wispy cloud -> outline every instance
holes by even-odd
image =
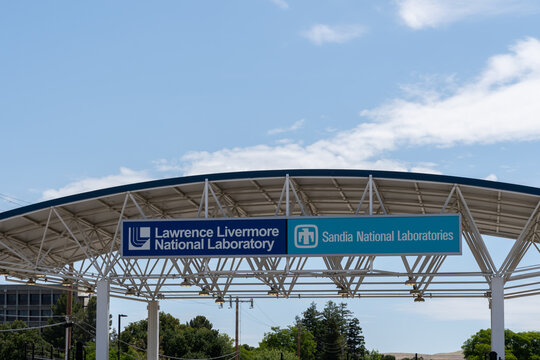
[[[538,11],[540,7],[538,3],[531,0],[515,0],[511,1],[505,0],[455,0],[451,1],[445,0],[400,0],[397,2],[399,15],[406,25],[414,29],[420,29],[428,27],[437,27],[472,17],[490,16],[511,13],[529,13],[533,11]]]
[[[490,312],[487,299],[464,299],[454,298],[452,299],[428,299],[420,305],[413,303],[405,303],[399,304],[397,309],[402,312],[409,314],[413,313],[422,316],[430,318],[436,321],[484,321],[488,322],[490,318]],[[514,299],[505,302],[505,319],[506,327],[511,328],[515,331],[526,331],[535,330],[540,327],[540,309],[537,305],[537,301],[535,297],[526,297],[522,298]]]
[[[272,146],[263,144],[256,146],[224,149],[214,152],[190,152],[182,158],[184,172],[189,174],[219,171],[230,171],[256,169],[270,169],[291,167],[302,168],[369,168],[376,169],[438,171],[432,167],[421,164],[410,164],[403,161],[388,158],[391,152],[401,147],[414,146],[453,146],[457,144],[484,144],[508,141],[540,140],[539,102],[536,94],[540,93],[540,41],[530,38],[517,42],[507,54],[491,57],[482,73],[474,79],[449,91],[445,88],[443,93],[413,100],[396,99],[373,109],[361,111],[365,121],[350,130],[337,132],[331,136],[309,144],[291,143]]]
[[[289,4],[284,0],[270,0],[271,2],[280,8],[284,10],[285,10],[289,8]]]
[[[44,191],[42,195],[42,200],[46,200],[94,190],[132,183],[146,181],[151,179],[145,171],[137,171],[122,167],[119,174],[105,176],[100,178],[87,178],[76,181],[65,186],[59,189],[49,189]]]
[[[299,142],[286,142],[273,145],[262,144],[248,147],[227,148],[212,152],[192,151],[173,161],[161,159],[155,163],[156,170],[181,173],[185,175],[217,172],[262,169],[303,168],[353,168],[382,169],[404,171],[439,172],[437,164],[425,162],[421,159],[414,163],[393,158],[393,151],[406,147],[425,146],[453,146],[463,144],[486,144],[498,142],[540,140],[540,103],[537,98],[540,88],[540,40],[529,38],[518,42],[505,54],[494,56],[488,60],[484,70],[472,80],[462,85],[456,85],[450,92],[445,88],[438,94],[417,98],[413,100],[396,99],[373,109],[360,111],[364,121],[351,129],[328,134],[328,137],[306,144]],[[126,183],[149,180],[147,173],[122,168],[118,174],[100,178],[82,179],[57,190],[50,189],[43,193],[44,199]],[[299,121],[283,131],[298,129],[303,123]]]
[[[295,131],[301,128],[305,122],[305,119],[300,119],[290,126],[291,127],[285,128],[276,128],[272,129],[267,132],[270,135],[274,135],[289,132]]]
[[[302,32],[302,36],[303,36],[316,45],[321,45],[327,43],[344,43],[359,37],[365,34],[367,30],[363,25],[356,24],[332,26],[323,24],[318,24],[311,27],[309,30]]]

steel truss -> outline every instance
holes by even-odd
[[[13,221],[17,225],[9,228],[0,222],[0,267],[10,281],[23,283],[36,282],[43,286],[60,287],[81,292],[93,292],[98,280],[108,279],[111,296],[120,297],[135,295],[135,299],[143,301],[196,298],[207,291],[212,298],[238,297],[243,298],[382,298],[491,298],[491,281],[495,276],[504,278],[504,297],[508,299],[540,294],[540,264],[518,267],[526,254],[539,255],[540,196],[527,196],[527,205],[503,191],[477,189],[468,185],[447,183],[434,189],[429,182],[402,180],[388,184],[386,179],[373,176],[352,178],[327,176],[322,185],[320,178],[286,175],[281,177],[244,179],[240,182],[206,179],[202,182],[125,192],[95,198],[84,207],[84,202],[55,205],[41,209],[38,215],[31,212],[2,222]],[[213,218],[222,217],[355,215],[364,216],[401,214],[405,213],[423,214],[444,213],[461,213],[465,252],[471,252],[475,267],[467,271],[445,270],[448,256],[417,256],[387,257],[367,256],[213,257],[150,259],[124,259],[119,254],[121,221],[127,219]],[[514,244],[500,267],[495,265],[484,239],[486,234],[515,238]]]

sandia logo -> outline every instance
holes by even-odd
[[[315,225],[297,225],[294,230],[294,236],[295,246],[298,248],[313,248],[317,247],[318,243],[318,227]]]
[[[129,227],[128,230],[129,247],[128,245],[129,250],[150,250],[150,235],[151,227]]]

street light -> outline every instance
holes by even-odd
[[[121,324],[121,318],[123,317],[127,317],[127,315],[123,314],[118,314],[118,352],[117,350],[118,356],[118,360],[120,360],[120,355],[121,351],[120,346],[120,342]]]

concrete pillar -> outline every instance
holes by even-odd
[[[96,328],[96,360],[109,360],[109,298],[110,286],[108,280],[98,280],[96,288],[97,299]]]
[[[147,342],[147,360],[159,360],[158,356],[159,356],[159,301],[150,301],[147,308],[148,310],[148,319]]]
[[[504,279],[500,276],[494,276],[491,280],[491,349],[497,353],[498,358],[505,360],[505,351],[504,353],[505,345],[504,322]]]

